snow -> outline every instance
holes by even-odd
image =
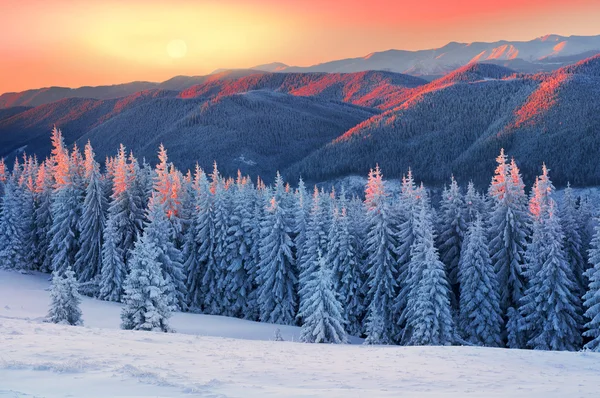
[[[42,323],[49,304],[48,275],[38,274],[28,275],[0,270],[0,397],[196,397],[395,397],[399,396],[448,397],[480,396],[493,397],[595,397],[600,380],[600,353],[545,352],[468,347],[415,347],[305,344],[290,341],[296,339],[300,328],[257,323],[223,317],[174,313],[171,324],[179,333],[169,334],[118,330],[120,305],[84,298],[82,305],[85,328]],[[275,328],[280,328],[285,342],[272,341]]]

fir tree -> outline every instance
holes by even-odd
[[[188,248],[189,254],[185,264],[185,268],[187,276],[186,284],[190,308],[195,311],[202,311],[204,304],[204,298],[209,286],[202,283],[208,269],[214,267],[213,246],[214,232],[212,210],[212,194],[210,191],[210,185],[206,175],[201,169],[197,168],[195,179],[198,191],[196,197],[196,211],[193,223],[193,229],[190,229],[190,234]],[[196,253],[192,253],[195,247]]]
[[[583,247],[581,235],[581,229],[577,217],[577,210],[575,201],[571,187],[567,184],[567,188],[564,190],[562,204],[560,211],[561,228],[565,237],[564,248],[566,258],[572,269],[578,286],[578,296],[581,297],[586,293],[586,282],[584,274],[586,269],[583,253]]]
[[[231,197],[232,207],[227,234],[227,262],[228,266],[227,281],[227,300],[230,306],[230,312],[233,316],[242,317],[252,317],[252,313],[256,304],[251,302],[253,292],[256,287],[255,275],[251,273],[254,267],[249,263],[252,261],[250,249],[253,243],[252,238],[252,220],[253,202],[250,195],[251,189],[246,179],[242,177],[239,171],[235,185],[235,189]]]
[[[61,134],[59,130],[53,137],[55,165],[54,175],[56,183],[51,210],[53,223],[50,232],[51,237],[49,248],[51,254],[52,270],[61,274],[68,268],[74,266],[76,254],[79,248],[79,221],[81,214],[83,198],[79,178],[79,168],[77,150],[73,150],[73,159],[69,158],[67,150],[64,146]]]
[[[498,164],[489,191],[489,195],[492,201],[492,210],[489,233],[490,237],[490,253],[500,288],[500,303],[503,316],[507,322],[507,335],[514,337],[508,339],[508,346],[512,348],[523,348],[523,340],[520,335],[520,328],[519,309],[524,287],[523,265],[528,229],[527,199],[524,192],[524,187],[519,170],[514,161],[508,164],[503,149],[496,160]]]
[[[75,274],[69,266],[62,275],[54,271],[52,282],[52,286],[50,294],[51,300],[51,306],[48,315],[49,322],[78,326],[83,324],[82,313],[79,307],[81,302],[81,298],[78,292],[78,283],[75,277]]]
[[[305,298],[303,309],[299,315],[303,320],[300,337],[301,341],[309,343],[347,343],[347,336],[344,327],[344,322],[342,305],[336,296],[333,285],[332,271],[324,258],[319,251],[317,259],[318,267],[313,278],[307,281],[307,284],[301,287],[302,294]]]
[[[296,288],[297,278],[292,250],[294,245],[291,238],[292,228],[289,221],[291,217],[280,204],[283,197],[284,191],[282,179],[278,172],[273,194],[261,225],[260,263],[258,267],[258,272],[260,316],[261,321],[266,322],[293,325],[296,316],[297,296]]]
[[[24,254],[26,247],[25,237],[24,236],[21,209],[22,199],[20,194],[18,185],[13,178],[8,178],[5,183],[3,199],[1,203],[0,216],[0,267],[11,269],[24,269],[27,267]]]
[[[142,228],[140,221],[135,215],[137,210],[131,195],[130,186],[132,179],[131,170],[127,163],[125,149],[122,144],[112,166],[112,191],[111,200],[108,210],[106,224],[103,235],[102,258],[102,266],[100,280],[100,288],[99,299],[114,301],[120,301],[123,293],[123,284],[127,275],[127,263],[130,258],[134,243],[138,237]]]
[[[462,246],[467,227],[464,211],[464,199],[456,180],[452,176],[450,187],[443,192],[441,204],[441,219],[440,234],[438,239],[439,245],[440,259],[446,266],[449,281],[452,288],[454,304],[457,308],[459,296],[458,265]]]
[[[595,227],[595,233],[590,245],[589,256],[589,262],[591,266],[586,272],[586,276],[589,281],[588,289],[583,298],[586,311],[585,316],[588,321],[585,327],[586,329],[583,335],[591,339],[586,343],[585,348],[592,351],[600,352],[600,224]]]
[[[125,283],[125,295],[123,300],[125,304],[121,313],[121,329],[134,330],[159,331],[166,332],[170,331],[168,320],[171,314],[171,308],[169,304],[167,283],[164,279],[159,258],[161,256],[160,249],[154,244],[154,240],[144,235],[136,242],[130,263],[131,271]]]
[[[304,245],[301,261],[297,264],[300,272],[299,279],[300,286],[306,286],[314,276],[318,268],[318,253],[322,253],[327,257],[327,239],[328,235],[326,214],[329,210],[326,202],[324,194],[319,192],[318,187],[314,187],[311,209],[306,234],[306,241]],[[305,297],[300,289],[300,313],[304,313],[304,303]]]
[[[225,264],[225,240],[227,235],[226,212],[224,205],[224,182],[219,174],[215,163],[211,179],[211,184],[210,188],[211,194],[210,201],[203,214],[204,220],[200,220],[199,225],[199,235],[197,239],[201,244],[199,251],[199,258],[204,272],[202,282],[203,311],[208,314],[221,315],[223,310],[225,293],[224,288],[226,271]],[[219,204],[218,216],[217,214],[217,195]],[[216,224],[218,219],[219,225]]]
[[[36,237],[36,245],[35,252],[37,257],[36,260],[37,268],[44,272],[50,272],[51,268],[51,257],[48,253],[51,236],[50,231],[52,224],[51,206],[52,200],[52,176],[47,161],[42,163],[38,169],[35,186],[35,196],[36,206],[34,212],[34,223],[36,227],[35,231]]]
[[[76,256],[75,267],[80,282],[86,282],[90,281],[100,274],[102,267],[102,236],[106,220],[105,213],[106,205],[100,181],[99,165],[95,162],[93,150],[89,141],[85,148],[85,176],[87,185],[83,208],[82,215],[79,221],[80,239],[79,250]]]
[[[409,265],[407,284],[407,303],[403,317],[407,321],[402,340],[404,344],[413,345],[448,345],[454,342],[454,328],[450,303],[450,290],[443,264],[434,245],[434,236],[432,219],[427,200],[423,200],[420,205],[419,217],[416,221],[416,237],[411,249],[411,259]]]
[[[361,296],[362,290],[362,276],[360,266],[357,257],[358,246],[356,237],[352,236],[347,211],[347,201],[343,189],[339,201],[339,209],[334,207],[334,213],[328,236],[327,263],[332,267],[335,291],[338,295],[344,311],[344,318],[346,322],[346,328],[349,333],[355,335],[360,335],[362,331],[361,324],[361,318],[363,311],[363,305]]]
[[[460,284],[460,327],[463,333],[463,338],[468,342],[478,345],[496,347],[501,346],[501,332],[502,320],[499,302],[499,288],[488,250],[488,244],[481,216],[478,216],[470,226],[468,232],[468,238],[465,242],[461,252],[458,277]]]
[[[552,198],[547,198],[547,205],[542,206],[539,215],[539,222],[534,223],[534,242],[536,234],[542,236],[541,243],[532,254],[537,256],[540,268],[533,276],[522,300],[521,313],[523,317],[522,329],[528,339],[527,344],[530,348],[542,350],[567,350],[571,351],[579,349],[581,344],[581,315],[580,300],[576,295],[577,287],[572,270],[566,260],[563,248],[564,237],[561,230],[555,202]]]
[[[175,245],[175,232],[173,227],[167,217],[167,211],[164,203],[161,204],[157,198],[153,195],[150,200],[147,218],[148,222],[145,226],[143,234],[147,243],[151,242],[158,251],[158,255],[156,259],[160,264],[165,287],[166,302],[173,310],[183,310],[187,309],[186,293],[185,286],[181,252]]]
[[[368,255],[368,296],[369,304],[367,312],[366,327],[367,338],[365,342],[369,344],[388,344],[392,342],[393,331],[391,306],[396,295],[397,275],[395,253],[397,235],[391,224],[390,210],[381,172],[377,166],[375,170],[371,170],[365,192],[366,200],[368,233],[366,242]],[[376,329],[383,326],[383,330]]]

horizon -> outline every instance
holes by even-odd
[[[177,77],[186,76],[208,76],[228,71],[243,70],[256,70],[257,72],[270,73],[263,70],[255,69],[258,66],[273,64],[283,64],[289,67],[309,67],[332,61],[334,59],[328,59],[317,63],[308,65],[299,65],[291,64],[281,61],[272,61],[245,67],[220,67],[206,73],[194,75],[187,75],[179,74],[173,75],[163,80],[133,80],[104,84],[95,85],[91,84],[86,84],[79,86],[63,86],[51,85],[40,87],[30,87],[24,90],[0,92],[0,95],[5,94],[17,93],[25,91],[52,88],[58,88],[77,89],[87,87],[110,86],[114,86],[132,83],[161,83]],[[440,49],[450,44],[466,44],[468,45],[476,43],[500,43],[508,40],[501,39],[494,41],[478,41],[464,42],[450,41],[443,45],[438,47],[434,47],[412,50],[408,50],[400,48],[391,48],[383,50],[373,51],[367,54],[353,56],[349,56],[343,59],[350,59],[363,58],[375,53],[382,53],[390,51],[400,51],[415,52]],[[554,33],[549,33],[529,39],[519,40],[511,40],[511,42],[528,42],[546,37],[554,36],[558,36],[566,38],[575,37],[587,37],[600,36],[600,32],[596,35],[565,35]]]
[[[123,4],[115,0],[86,2],[71,0],[26,0],[16,4],[12,2],[0,16],[0,50],[5,56],[0,68],[0,93],[18,92],[30,89],[53,87],[83,87],[121,84],[136,81],[161,82],[175,76],[192,76],[207,75],[218,69],[248,69],[257,65],[281,62],[290,66],[310,66],[334,60],[363,57],[371,53],[395,49],[413,51],[439,48],[451,42],[462,43],[508,41],[528,41],[550,34],[562,36],[594,36],[600,34],[594,22],[600,14],[600,2],[589,0],[534,0],[523,4],[516,0],[492,1],[482,4],[474,0],[461,0],[448,4],[441,0],[428,0],[416,4],[386,0],[375,0],[368,3],[356,1],[348,3],[342,8],[332,1],[277,2],[273,0],[236,0],[221,2],[176,0],[168,4],[155,0],[143,2],[136,0]]]

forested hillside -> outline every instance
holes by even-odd
[[[561,186],[569,182],[579,186],[600,185],[600,172],[596,160],[600,151],[600,105],[597,99],[600,93],[599,55],[549,73],[523,74],[499,65],[472,63],[429,83],[419,78],[388,72],[371,71],[346,74],[308,73],[274,73],[245,70],[224,72],[198,78],[178,77],[162,85],[175,90],[154,89],[111,100],[70,98],[29,109],[21,108],[3,110],[0,120],[0,154],[10,162],[23,151],[46,156],[50,150],[45,133],[55,125],[65,129],[65,141],[70,144],[76,141],[82,146],[89,138],[103,158],[120,142],[149,159],[160,141],[170,146],[174,162],[182,168],[193,168],[195,160],[207,168],[215,159],[231,175],[239,168],[255,177],[260,175],[270,181],[277,169],[291,179],[302,177],[311,182],[320,182],[350,175],[364,175],[376,162],[385,168],[389,177],[398,178],[409,165],[429,184],[439,185],[453,174],[461,183],[471,179],[480,187],[486,184],[487,176],[493,169],[493,156],[502,146],[510,156],[520,157],[525,182],[532,182],[539,164],[545,162],[556,171],[555,182]]]
[[[596,185],[600,183],[600,171],[597,160],[600,150],[600,104],[598,100],[600,93],[600,55],[549,74],[527,75],[512,74],[506,69],[491,65],[470,66],[415,90],[415,95],[396,108],[375,116],[350,130],[342,136],[287,170],[290,176],[302,175],[312,180],[324,180],[343,175],[364,173],[375,161],[386,168],[389,176],[399,177],[409,165],[427,182],[438,184],[452,174],[461,181],[472,179],[481,186],[493,168],[492,157],[502,147],[511,155],[521,159],[523,175],[527,182],[533,182],[536,164],[544,162],[556,170],[554,181],[563,186],[569,181],[578,185]]]
[[[77,141],[84,146],[88,139],[94,144],[101,159],[112,154],[116,145],[123,143],[145,159],[154,159],[157,146],[162,143],[170,148],[170,153],[180,167],[193,170],[196,162],[208,170],[216,160],[223,171],[233,176],[238,169],[253,176],[260,176],[271,181],[276,170],[282,170],[290,164],[300,160],[353,126],[375,114],[374,110],[339,102],[324,101],[317,98],[305,98],[267,91],[252,91],[245,93],[226,96],[206,102],[199,99],[165,98],[156,100],[130,110],[91,130]]]

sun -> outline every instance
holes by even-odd
[[[167,46],[167,54],[172,58],[184,58],[187,52],[187,45],[184,40],[178,39],[174,39],[169,42]]]

